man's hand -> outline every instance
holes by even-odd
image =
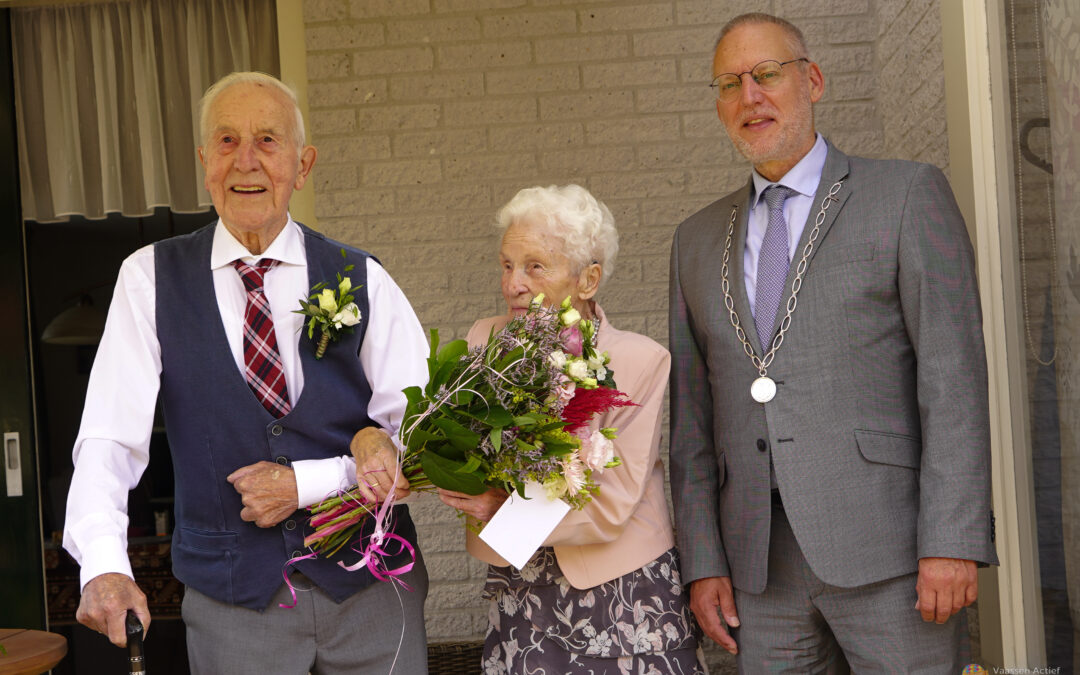
[[[291,467],[268,461],[263,461],[237,469],[226,478],[239,493],[244,506],[240,514],[243,520],[253,522],[260,527],[266,528],[274,526],[284,520],[299,508],[295,475]]]
[[[918,597],[915,607],[921,614],[924,621],[934,621],[939,624],[944,623],[954,614],[977,600],[977,581],[976,562],[969,560],[942,558],[924,558],[919,560],[919,569],[916,590]]]
[[[738,652],[737,646],[727,627],[736,627],[740,625],[735,605],[730,577],[709,577],[693,581],[690,588],[690,605],[699,625],[705,633],[727,651],[733,654]]]
[[[439,497],[442,502],[464,513],[481,522],[488,522],[508,498],[508,494],[502,488],[491,488],[478,495],[473,495],[447,490],[440,488],[438,492]]]
[[[359,491],[362,497],[372,503],[384,501],[391,492],[398,501],[410,493],[408,482],[401,473],[398,450],[386,432],[376,427],[366,427],[355,434],[350,444],[350,450],[356,462],[356,474]]]
[[[93,578],[83,589],[76,615],[78,622],[93,630],[106,635],[111,642],[120,647],[125,647],[127,642],[126,619],[128,609],[134,610],[144,627],[144,637],[150,625],[150,615],[145,595],[130,577],[119,573],[106,573]]]

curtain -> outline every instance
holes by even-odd
[[[97,4],[11,9],[22,212],[24,219],[48,223],[75,214],[98,219],[113,211],[128,216],[146,216],[161,205],[180,213],[206,211],[212,203],[203,185],[195,148],[198,144],[197,104],[206,88],[223,75],[239,70],[259,70],[275,75],[279,73],[275,0],[132,0]]]
[[[1050,103],[1055,205],[1057,220],[1057,285],[1054,332],[1057,350],[1057,385],[1061,448],[1061,466],[1062,523],[1069,604],[1074,628],[1080,627],[1080,261],[1080,114],[1080,4],[1073,0],[1048,0],[1043,6],[1043,23],[1045,27],[1048,94]]]

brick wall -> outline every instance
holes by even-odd
[[[761,9],[786,16],[805,29],[813,55],[826,72],[827,92],[817,109],[818,127],[847,152],[873,156],[895,154],[928,128],[943,140],[944,114],[922,121],[913,114],[897,139],[880,110],[900,108],[896,100],[883,99],[877,63],[904,50],[909,61],[926,52],[930,65],[904,64],[940,76],[940,28],[929,2],[892,3],[881,0],[777,0],[770,2],[687,0],[305,0],[304,7],[313,141],[321,150],[315,174],[316,208],[321,230],[376,253],[408,295],[426,327],[438,327],[444,339],[462,336],[474,319],[502,311],[495,255],[498,243],[490,228],[495,211],[523,186],[577,181],[610,206],[622,236],[618,271],[599,296],[614,324],[666,342],[667,268],[671,232],[681,219],[747,180],[749,166],[733,152],[715,113],[709,82],[713,44],[721,24],[740,12]],[[432,581],[427,609],[430,640],[478,639],[487,624],[479,595],[484,568],[463,553],[462,526],[450,510],[423,498],[415,510]],[[916,47],[907,37],[913,31],[926,38]]]

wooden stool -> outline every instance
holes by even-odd
[[[7,654],[0,654],[0,675],[37,675],[53,668],[67,653],[67,641],[64,636],[45,631],[22,629],[0,629],[0,642]]]

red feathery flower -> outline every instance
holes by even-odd
[[[599,387],[592,389],[586,389],[579,386],[575,390],[573,398],[565,406],[561,417],[566,424],[565,431],[572,433],[588,425],[593,416],[620,407],[637,406],[624,392],[605,387]]]

